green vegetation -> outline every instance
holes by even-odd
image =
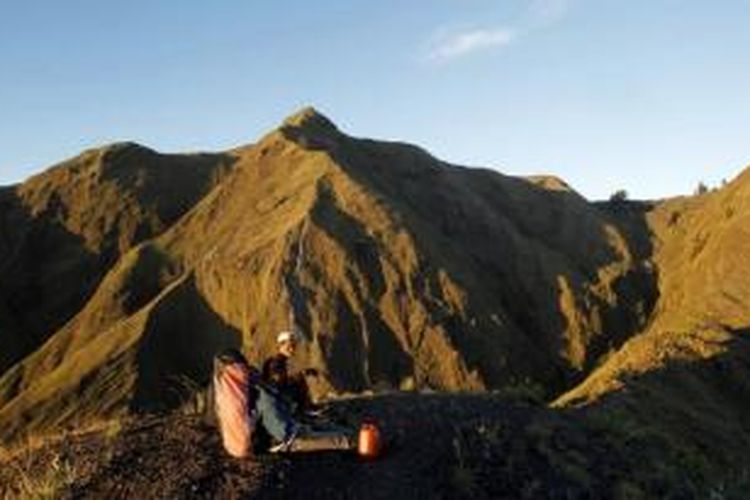
[[[615,202],[615,203],[627,201],[629,196],[628,193],[625,189],[621,189],[612,193],[609,198],[610,202]]]

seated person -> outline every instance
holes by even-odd
[[[215,357],[213,383],[213,406],[216,413],[224,447],[230,455],[241,458],[266,450],[273,452],[287,451],[348,450],[354,449],[354,432],[350,429],[325,422],[315,426],[305,424],[294,418],[286,400],[279,395],[275,388],[266,385],[261,381],[259,371],[248,364],[242,353],[235,349],[230,349]]]
[[[354,431],[331,423],[312,425],[303,423],[293,417],[285,399],[281,397],[271,388],[260,383],[258,387],[258,396],[255,407],[259,422],[272,439],[273,446],[268,447],[270,452],[295,451],[344,450],[350,450],[355,448]]]
[[[262,368],[262,380],[268,385],[276,389],[282,397],[286,398],[291,404],[294,414],[309,413],[315,413],[316,409],[312,402],[309,388],[304,376],[318,376],[318,371],[312,367],[301,372],[291,375],[288,368],[289,361],[293,356],[296,350],[297,338],[293,332],[283,331],[277,335],[277,353],[266,360]]]

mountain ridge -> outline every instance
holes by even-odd
[[[584,403],[591,406],[624,384],[619,378],[632,345],[664,338],[669,345],[681,343],[659,332],[679,319],[682,308],[699,311],[704,303],[731,312],[733,329],[750,324],[736,301],[680,297],[680,277],[690,269],[698,283],[709,266],[693,265],[690,252],[708,251],[742,255],[742,229],[747,207],[747,171],[722,190],[699,197],[648,203],[626,201],[592,204],[555,177],[514,178],[492,171],[448,165],[417,146],[350,137],[312,108],[304,108],[255,143],[222,153],[166,156],[130,142],[91,150],[6,192],[2,219],[5,237],[0,255],[27,253],[14,232],[18,192],[30,207],[31,219],[59,225],[61,234],[78,238],[81,246],[108,255],[94,267],[84,291],[63,272],[58,282],[70,282],[70,304],[50,311],[52,331],[39,330],[19,349],[19,332],[0,338],[13,354],[0,367],[0,439],[128,412],[161,411],[179,407],[191,394],[185,384],[199,387],[207,383],[211,353],[228,346],[240,347],[255,364],[273,350],[275,331],[296,327],[305,336],[298,362],[318,367],[323,375],[312,387],[316,394],[421,388],[444,390],[488,390],[512,386],[533,387],[566,409]],[[723,261],[719,273],[742,304],[747,304],[746,288],[726,273],[743,276],[747,269],[735,258]],[[7,299],[21,279],[10,276],[1,292],[0,319],[13,317]],[[701,245],[701,236],[718,215],[727,225]],[[644,348],[643,369],[658,371],[653,348]],[[47,262],[59,262],[59,254],[43,253]],[[698,328],[699,323],[683,323],[683,331]],[[669,364],[679,349],[668,348]],[[47,283],[48,274],[33,278]],[[96,184],[104,176],[110,184]]]

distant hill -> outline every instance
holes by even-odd
[[[223,172],[232,166],[224,155],[162,155],[136,144],[122,143],[84,152],[19,185],[0,190],[0,320],[3,330],[0,340],[0,373],[37,348],[81,309],[99,285],[105,273],[136,244],[154,237],[175,222],[207,193]]]
[[[644,400],[669,395],[675,414],[686,411],[693,389],[709,398],[700,412],[717,409],[748,414],[730,395],[746,387],[745,336],[750,325],[748,231],[750,179],[747,172],[726,187],[702,196],[656,202],[589,202],[558,178],[541,176],[526,179],[446,164],[416,146],[351,137],[309,107],[294,115],[256,143],[219,154],[164,155],[130,143],[89,151],[0,194],[0,322],[0,440],[120,414],[175,409],[207,382],[212,354],[227,346],[240,347],[256,364],[272,351],[276,331],[296,327],[304,336],[299,363],[318,367],[324,377],[312,388],[318,394],[398,389],[477,390],[519,387],[539,393],[564,409],[596,408],[634,381]],[[694,371],[691,366],[726,357],[729,372]],[[677,376],[685,385],[662,387],[663,376]],[[667,375],[665,370],[680,365],[687,375]],[[664,406],[643,404],[643,412],[662,410]]]

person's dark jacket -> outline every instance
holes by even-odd
[[[288,371],[288,358],[285,356],[279,353],[267,359],[264,363],[262,369],[262,379],[267,383],[269,383],[278,388],[281,389],[289,385],[291,381]]]

